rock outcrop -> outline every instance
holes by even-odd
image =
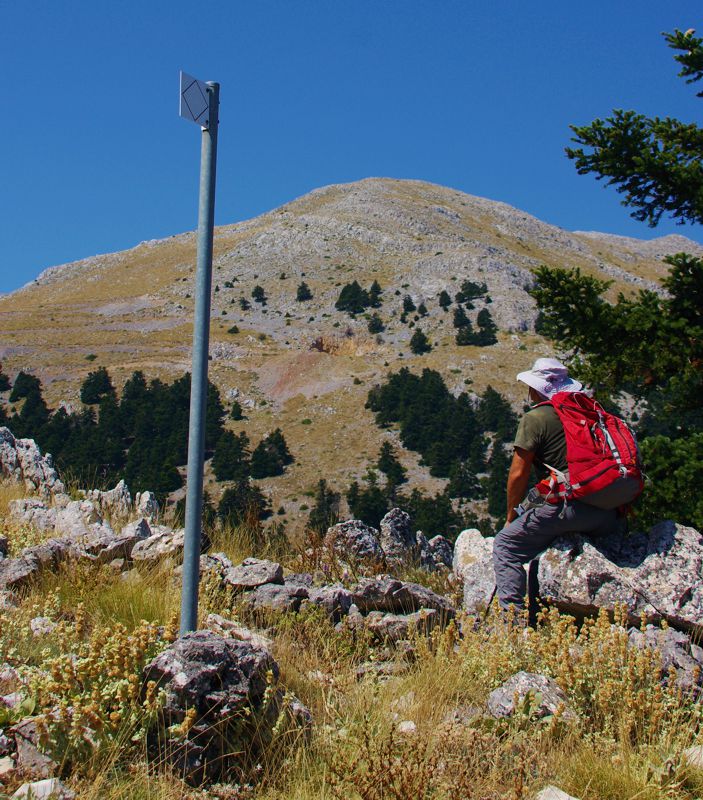
[[[53,464],[53,460],[50,454],[42,455],[38,445],[31,439],[16,439],[9,429],[5,427],[0,427],[0,474],[4,476],[23,483],[28,491],[37,493],[45,498],[50,498],[65,495],[65,486],[60,480]]]

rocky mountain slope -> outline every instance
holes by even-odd
[[[239,398],[247,419],[230,423],[235,430],[245,429],[253,441],[277,426],[282,428],[296,461],[284,476],[264,482],[275,509],[282,506],[291,521],[305,511],[306,496],[321,475],[342,489],[376,457],[381,442],[394,434],[377,430],[363,406],[369,387],[403,364],[440,370],[451,389],[481,391],[489,383],[517,402],[520,398],[513,375],[552,348],[533,332],[535,305],[527,293],[535,266],[570,266],[613,281],[612,293],[657,287],[666,270],[662,256],[684,250],[703,256],[703,247],[681,236],[667,236],[650,242],[595,233],[571,233],[542,222],[510,206],[418,181],[368,179],[357,183],[324,187],[260,217],[216,230],[214,263],[210,375],[228,399]],[[78,386],[90,370],[106,365],[118,389],[136,368],[171,381],[190,367],[196,235],[188,233],[45,270],[34,282],[0,300],[0,357],[6,374],[29,369],[41,378],[49,404],[78,405]],[[453,297],[465,279],[486,283],[492,303],[478,300],[470,318],[488,306],[500,330],[498,344],[491,347],[455,346],[451,312],[441,310],[436,297],[444,289]],[[369,334],[363,314],[353,319],[333,307],[342,287],[354,279],[366,289],[376,279],[383,289],[379,313],[387,327],[378,338]],[[402,300],[406,294],[429,310],[417,323],[433,344],[432,352],[414,357],[408,346],[414,329],[400,320]],[[402,455],[412,482],[432,491],[442,486],[408,453]],[[250,292],[259,284],[269,298],[265,306],[253,301]],[[305,280],[314,298],[297,302],[296,289]],[[252,303],[248,311],[240,308],[240,297]]]

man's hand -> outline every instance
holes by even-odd
[[[515,446],[513,457],[509,471],[507,486],[507,523],[512,522],[518,515],[514,508],[522,501],[525,496],[534,457],[534,453]]]

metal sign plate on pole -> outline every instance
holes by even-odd
[[[181,116],[202,126],[202,136],[197,244],[197,260],[189,428],[186,499],[184,560],[183,564],[180,630],[181,636],[197,627],[199,575],[203,495],[203,477],[206,409],[208,390],[208,362],[216,166],[219,96],[219,83],[203,83],[181,72]]]
[[[180,92],[179,115],[185,119],[195,122],[205,128],[209,127],[209,117],[210,99],[207,84],[181,71],[180,76]]]

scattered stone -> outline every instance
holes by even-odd
[[[67,787],[57,778],[52,778],[30,783],[26,783],[19,787],[12,796],[13,800],[23,798],[27,800],[73,800],[76,796],[74,792]]]
[[[16,747],[16,767],[26,774],[42,778],[52,777],[58,769],[57,763],[47,754],[40,751],[38,745],[39,738],[35,718],[28,718],[16,724],[9,729],[10,735],[14,738]]]
[[[148,521],[143,515],[137,519],[124,525],[121,530],[121,536],[132,536],[139,540],[146,539],[152,535],[152,531]]]
[[[283,570],[280,564],[266,560],[262,560],[254,558],[247,558],[239,565],[227,570],[224,576],[224,581],[236,591],[247,591],[268,584],[283,584]]]
[[[454,616],[455,610],[448,600],[423,586],[409,582],[403,582],[386,575],[362,579],[352,593],[352,602],[357,606],[361,613],[367,613],[371,611],[384,611],[394,613],[410,613],[424,608],[429,609],[434,609],[443,614],[448,619]]]
[[[273,646],[273,640],[263,635],[253,631],[241,625],[235,621],[227,619],[217,614],[212,613],[207,616],[206,623],[207,628],[221,634],[238,640],[247,642],[255,647],[266,650],[270,650]]]
[[[308,602],[313,605],[319,606],[326,612],[329,619],[336,624],[348,613],[352,603],[352,593],[340,584],[334,584],[320,587],[315,587],[308,589]]]
[[[3,756],[5,757],[0,757],[0,783],[12,776],[15,771],[15,765],[13,759],[8,756]]]
[[[0,474],[19,482],[23,482],[28,491],[35,492],[45,498],[49,498],[65,494],[65,486],[59,479],[53,464],[51,455],[42,456],[39,448],[33,439],[16,439],[7,427],[0,427]]]
[[[50,618],[41,616],[31,619],[29,625],[34,637],[42,637],[50,634],[56,629],[56,624]]]
[[[499,687],[490,693],[487,704],[489,711],[494,718],[504,718],[512,716],[516,712],[515,702],[522,703],[530,692],[540,701],[531,709],[533,716],[539,719],[554,714],[561,706],[563,719],[574,719],[576,714],[568,708],[566,695],[553,679],[539,674],[520,671],[514,675]]]
[[[294,573],[284,577],[284,582],[286,585],[297,586],[302,586],[308,588],[313,587],[313,576],[309,573]]]
[[[648,624],[643,632],[635,628],[630,628],[628,636],[630,645],[641,649],[647,647],[660,653],[662,674],[666,675],[671,667],[675,668],[677,672],[677,683],[683,688],[690,689],[702,683],[701,669],[702,663],[694,656],[690,638],[684,633],[670,628],[662,629]]]
[[[579,615],[596,613],[601,608],[612,610],[615,604],[625,605],[634,625],[643,613],[648,622],[657,623],[664,619],[677,628],[703,633],[703,539],[697,530],[667,520],[656,525],[647,533],[632,533],[628,536],[603,537],[594,541],[575,535],[557,540],[540,558],[538,578],[540,595],[568,613]]]

